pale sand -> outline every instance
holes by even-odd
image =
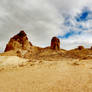
[[[73,59],[65,60],[67,59],[60,61],[44,61],[40,62],[38,61],[33,65],[30,63],[27,65],[23,67],[18,68],[10,70],[6,70],[0,71],[0,92],[92,92],[92,60],[81,61],[77,60],[71,60]]]

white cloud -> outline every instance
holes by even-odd
[[[71,16],[72,18],[71,20],[74,25],[76,25],[76,20],[75,22],[74,18],[78,12],[79,14],[84,6],[89,6],[91,8],[92,1],[84,0],[65,0],[10,0],[1,0],[0,3],[0,12],[0,22],[2,25],[0,27],[0,41],[1,39],[0,45],[1,43],[0,47],[3,47],[5,46],[5,44],[4,45],[4,46],[2,45],[2,40],[5,43],[8,41],[11,36],[12,36],[21,30],[24,29],[27,33],[31,42],[35,45],[42,46],[46,46],[50,45],[50,41],[53,36],[62,35],[63,35],[69,31],[69,28],[64,25],[63,26],[64,21],[64,17],[67,15]],[[67,47],[63,45],[61,40],[61,45],[67,49],[68,47],[71,48],[72,46],[73,45]],[[78,39],[77,40],[77,41],[74,40],[76,44],[76,42],[81,39],[82,41],[82,38]],[[88,27],[89,26],[92,24],[90,23],[88,23]],[[64,42],[67,42],[71,40],[69,39],[67,39],[68,40]],[[70,39],[74,38],[74,39],[76,38],[75,36]],[[1,15],[5,15],[3,16],[1,16]],[[85,25],[87,26],[86,24],[83,25]],[[74,44],[73,46],[75,46]]]
[[[76,48],[81,45],[82,45],[87,48],[90,48],[92,45],[92,31],[88,31],[90,32],[84,32],[80,35],[76,35],[69,37],[71,38],[61,40],[62,44],[61,45],[62,48],[67,49],[71,49]]]

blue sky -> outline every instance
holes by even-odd
[[[29,39],[33,44],[34,45],[38,46],[45,47],[50,45],[51,39],[54,36],[58,36],[61,41],[61,48],[66,49],[70,49],[75,48],[79,45],[82,45],[86,47],[90,47],[92,44],[92,5],[92,1],[90,0],[68,0],[11,0],[11,3],[10,0],[0,0],[0,51],[3,51],[6,45],[10,38],[11,37],[16,34],[21,30],[24,30],[27,34]]]
[[[92,20],[92,12],[88,7],[84,7],[82,11],[76,18],[77,21],[80,22],[87,22],[88,20]],[[90,18],[89,16],[90,14]]]
[[[62,48],[62,45],[64,46],[66,47],[66,49],[69,45],[69,49],[72,48],[70,49],[77,47],[79,45],[83,45],[88,48],[91,46],[92,46],[92,36],[91,38],[92,34],[92,25],[91,27],[92,23],[91,20],[92,22],[92,12],[91,8],[87,7],[85,7],[85,6],[81,8],[79,13],[76,13],[76,15],[70,15],[66,14],[65,18],[64,16],[64,20],[63,24],[66,28],[65,31],[66,29],[66,33],[62,35],[58,35],[57,37],[62,40],[60,41],[64,43],[60,45]],[[64,45],[63,44],[64,44],[66,45]]]
[[[79,35],[83,32],[79,31],[81,32],[71,31],[69,32],[66,33],[66,34],[62,36],[58,36],[59,39],[67,39],[72,36],[77,35]]]
[[[58,35],[58,38],[63,39],[68,39],[68,38],[76,35],[80,35],[80,37],[83,32],[84,32],[92,29],[91,26],[87,27],[82,24],[82,23],[86,24],[90,19],[91,22],[92,18],[92,11],[87,7],[83,7],[80,13],[76,14],[76,17],[75,15],[73,19],[71,18],[73,17],[69,15],[65,17],[64,26],[65,26],[69,29],[68,30],[64,35]],[[72,19],[75,23],[74,25],[71,21]],[[76,29],[76,30],[75,31],[75,29]]]

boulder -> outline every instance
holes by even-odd
[[[53,37],[51,41],[51,49],[56,50],[60,50],[60,41],[57,37]]]

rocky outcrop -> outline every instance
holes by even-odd
[[[18,34],[11,38],[7,45],[6,44],[5,52],[12,50],[19,49],[27,50],[31,48],[32,45],[31,42],[29,42],[26,34],[23,30],[18,33]]]
[[[92,51],[92,46],[90,48]]]
[[[51,49],[56,50],[60,50],[60,41],[57,37],[53,37],[51,41]]]
[[[84,46],[78,46],[78,50],[83,50],[84,48]]]

